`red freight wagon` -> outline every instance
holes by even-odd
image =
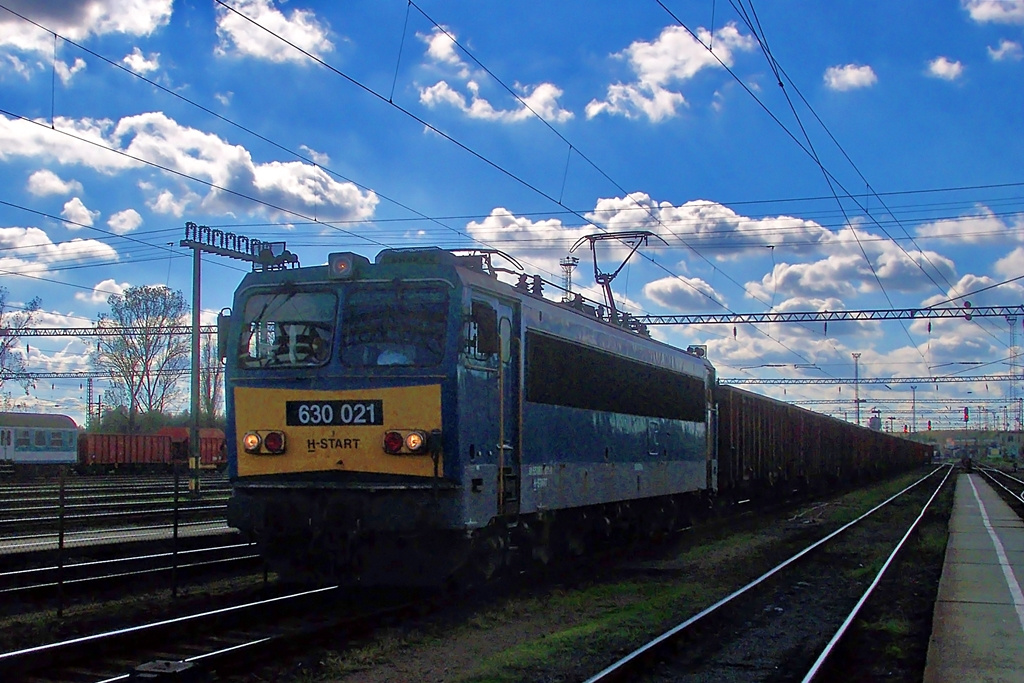
[[[84,433],[79,437],[79,466],[86,470],[104,470],[144,471],[170,468],[172,454],[172,442],[170,437],[165,435],[139,435]]]
[[[225,436],[223,430],[216,428],[199,428],[200,468],[205,469],[223,469],[226,465]],[[173,457],[187,460],[189,452],[190,429],[186,427],[164,427],[157,432],[158,435],[166,435],[171,439]]]

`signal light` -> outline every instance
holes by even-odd
[[[334,279],[351,279],[353,272],[354,258],[355,254],[348,252],[332,253],[328,255],[328,270],[329,278]]]
[[[932,425],[931,420],[928,420],[927,423],[927,429],[930,431],[932,429]]]
[[[285,437],[282,431],[271,431],[266,434],[263,440],[265,449],[273,454],[279,454],[284,452],[285,448]]]
[[[383,446],[386,453],[394,455],[400,452],[404,443],[404,439],[400,433],[395,431],[389,431],[385,433],[383,441]]]
[[[963,420],[966,422],[970,421],[969,420],[969,411],[968,407],[964,407],[963,414]]]

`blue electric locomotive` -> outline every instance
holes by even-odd
[[[714,370],[704,357],[657,342],[619,317],[606,315],[578,299],[555,301],[543,297],[540,279],[505,282],[488,252],[459,253],[433,249],[383,250],[373,262],[353,253],[330,254],[328,265],[249,273],[236,291],[232,312],[221,319],[221,353],[226,359],[229,471],[234,483],[228,522],[258,542],[269,563],[287,577],[369,584],[436,584],[465,572],[488,578],[514,555],[544,560],[558,554],[579,552],[593,538],[623,529],[651,534],[667,529],[684,506],[714,492],[717,480],[716,442],[712,423]]]

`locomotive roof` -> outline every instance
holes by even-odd
[[[0,426],[30,428],[71,429],[78,429],[73,419],[66,415],[35,413],[0,412]]]

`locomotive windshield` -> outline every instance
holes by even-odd
[[[387,283],[358,285],[346,290],[342,307],[341,326],[341,360],[346,365],[356,367],[379,366],[405,366],[426,367],[439,365],[443,358],[446,335],[450,285],[418,282],[408,283],[397,281]]]
[[[333,292],[292,290],[269,293],[258,293],[249,297],[244,307],[243,331],[238,356],[241,367],[301,367],[322,365],[329,360],[337,306],[337,297]]]

